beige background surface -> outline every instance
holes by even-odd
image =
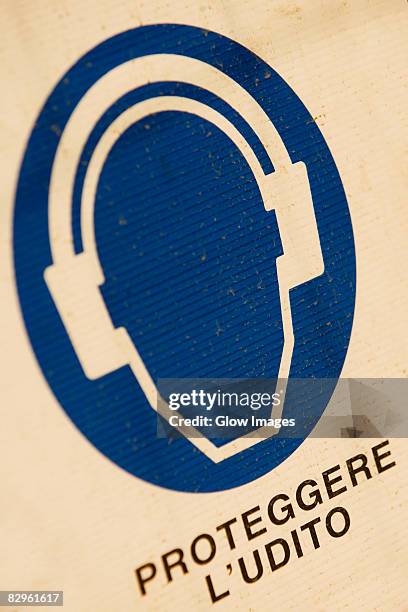
[[[266,503],[274,492],[292,491],[303,478],[314,478],[325,469],[371,447],[369,440],[309,440],[276,470],[253,483],[226,493],[191,495],[165,491],[131,477],[102,457],[77,431],[57,403],[40,372],[23,328],[14,287],[11,250],[11,220],[15,182],[25,143],[38,110],[55,83],[79,56],[109,36],[138,25],[159,22],[189,23],[214,30],[240,41],[272,65],[295,90],[317,121],[337,163],[348,196],[356,242],[358,282],[354,328],[343,375],[358,377],[407,377],[408,356],[407,328],[408,320],[408,255],[406,69],[408,30],[407,4],[402,0],[217,1],[69,1],[3,0],[1,7],[0,67],[1,75],[1,269],[0,288],[1,318],[0,539],[0,589],[64,589],[68,612],[133,611],[144,607],[150,610],[206,610],[211,607],[202,577],[208,568],[199,569],[167,586],[158,584],[143,602],[139,597],[132,569],[176,546],[187,545],[198,534],[259,503]],[[408,451],[405,439],[390,441],[398,466],[339,498],[351,514],[352,525],[349,534],[337,540],[326,537],[321,548],[253,585],[242,585],[234,594],[216,605],[218,610],[362,610],[400,611],[408,609],[407,500]]]

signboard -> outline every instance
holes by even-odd
[[[4,133],[2,138],[4,194],[3,305],[4,361],[2,455],[4,492],[10,504],[3,508],[2,538],[10,552],[0,579],[6,605],[64,605],[68,610],[267,609],[347,609],[357,598],[362,609],[402,610],[407,599],[403,580],[408,564],[402,543],[407,491],[404,486],[406,419],[404,404],[407,352],[402,339],[408,299],[405,271],[407,218],[402,195],[406,186],[402,144],[405,5],[385,3],[256,3],[148,5],[105,1],[57,9],[6,2],[2,53]]]

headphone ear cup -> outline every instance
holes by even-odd
[[[65,261],[51,265],[44,271],[44,278],[70,340],[86,376],[90,379],[96,379],[109,373],[129,363],[128,336],[123,328],[115,329],[99,289],[101,283],[100,274],[93,260],[85,253],[81,254],[68,256]]]
[[[265,176],[265,181],[261,188],[266,210],[275,210],[284,253],[278,260],[279,271],[288,289],[295,287],[321,275],[324,271],[324,263],[309,180],[306,165],[302,162],[297,162],[288,168],[284,168],[269,175]]]

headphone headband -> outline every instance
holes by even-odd
[[[238,111],[262,141],[269,156],[273,160],[276,171],[290,168],[291,162],[286,149],[274,126],[260,106],[245,89],[221,71],[199,60],[184,56],[165,54],[159,54],[132,59],[107,73],[88,90],[76,107],[62,134],[54,162],[50,182],[49,209],[49,231],[53,262],[64,260],[68,252],[74,253],[72,230],[72,193],[75,175],[82,148],[98,118],[123,94],[149,83],[167,81],[178,81],[198,86],[211,92],[228,103]]]

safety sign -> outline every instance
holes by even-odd
[[[108,458],[133,475],[160,486],[182,491],[201,492],[228,489],[256,479],[284,461],[310,432],[325,409],[344,362],[353,320],[355,289],[355,260],[353,236],[346,197],[335,162],[315,121],[291,87],[269,65],[245,47],[220,34],[190,26],[161,24],[132,29],[107,40],[84,55],[58,82],[38,115],[26,148],[18,180],[14,222],[14,260],[20,305],[30,341],[43,373],[59,403],[85,437]],[[284,381],[285,397],[279,408],[279,416],[301,422],[301,435],[288,438],[279,430],[268,436],[244,436],[216,442],[183,427],[173,441],[157,435],[158,384],[161,379],[255,379]],[[323,378],[333,381],[318,398],[312,395],[301,407],[290,398],[290,380]],[[169,407],[161,416],[167,420],[172,412]]]

